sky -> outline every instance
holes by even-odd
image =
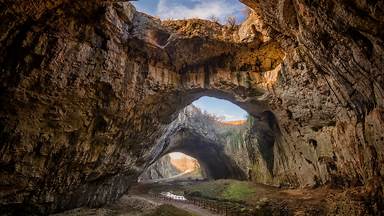
[[[224,117],[224,121],[228,121],[245,120],[247,115],[247,112],[236,105],[226,100],[214,98],[215,97],[212,97],[204,96],[193,102],[193,106],[194,105],[202,110],[220,117]]]
[[[208,19],[213,16],[218,17],[223,24],[225,22],[225,18],[229,16],[235,16],[240,23],[244,19],[244,15],[243,13],[245,6],[237,0],[140,0],[132,2],[139,11],[155,16],[159,17],[162,19],[176,19],[195,18]]]

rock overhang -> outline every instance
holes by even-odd
[[[382,175],[382,152],[383,111],[382,46],[379,42],[382,28],[380,5],[355,2],[347,7],[344,2],[320,1],[319,5],[299,1],[276,0],[253,5],[254,1],[246,1],[268,27],[257,30],[273,39],[260,44],[229,44],[216,36],[210,40],[184,36],[167,38],[168,30],[157,21],[143,32],[134,27],[136,12],[126,4],[95,1],[35,1],[34,8],[29,1],[18,1],[6,4],[6,10],[0,14],[5,21],[2,27],[0,62],[2,66],[1,83],[1,103],[10,106],[3,106],[0,113],[3,145],[1,154],[3,182],[7,189],[2,196],[2,204],[49,206],[46,211],[76,207],[80,205],[97,205],[110,202],[122,194],[148,161],[143,155],[150,155],[153,142],[174,118],[175,113],[191,101],[196,94],[218,91],[231,95],[252,114],[271,109],[278,122],[281,136],[275,143],[274,182],[287,182],[298,187],[316,182],[335,182],[340,185],[351,185],[355,182],[367,182],[374,177]],[[198,51],[187,46],[190,42],[198,44]],[[105,191],[96,190],[98,183],[105,185]],[[336,19],[325,14],[336,14]],[[150,28],[159,29],[150,34]],[[180,24],[168,23],[172,27]],[[132,30],[140,33],[131,35]],[[193,24],[199,21],[185,21]],[[315,140],[318,147],[312,147]],[[184,58],[191,50],[195,51]],[[263,172],[254,175],[261,177]],[[295,16],[299,26],[298,31]]]

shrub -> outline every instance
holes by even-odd
[[[219,23],[220,20],[217,16],[213,15],[208,18],[208,19],[212,21],[213,22]]]
[[[228,16],[226,19],[226,24],[230,29],[234,29],[236,27],[237,23],[236,17],[234,16]]]

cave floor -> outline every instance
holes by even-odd
[[[370,215],[365,205],[366,201],[365,194],[362,188],[350,188],[345,190],[326,187],[293,189],[285,188],[279,188],[245,181],[227,180],[205,181],[184,181],[177,181],[157,183],[138,184],[132,187],[130,191],[114,204],[95,209],[83,208],[76,209],[54,215],[59,216],[96,215],[94,216],[131,215],[137,216],[166,215],[170,216],[187,215],[226,215],[222,213],[215,213],[211,210],[189,203],[189,204],[160,199],[158,195],[162,192],[171,192],[178,195],[184,195],[189,199],[198,199],[216,203],[224,208],[235,209],[227,215],[350,215]]]
[[[179,181],[145,184],[138,184],[130,190],[130,194],[144,194],[151,195],[166,191],[169,191],[175,194],[184,195],[188,197],[206,200],[212,200],[219,203],[227,203],[242,207],[242,211],[247,208],[252,209],[252,211],[249,215],[323,215],[370,215],[369,211],[369,207],[366,206],[368,197],[363,187],[357,187],[345,189],[337,188],[333,188],[326,186],[315,188],[301,188],[297,189],[287,188],[279,188],[245,181],[229,180],[218,180],[214,181]]]
[[[160,215],[169,216],[199,216],[197,215],[215,216],[215,214],[211,214],[208,210],[191,205],[187,205],[182,203],[172,203],[160,200],[150,196],[143,194],[139,195],[124,195],[123,197],[113,204],[105,206],[101,208],[79,208],[52,215],[51,216],[117,216],[162,216]]]

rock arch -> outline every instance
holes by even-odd
[[[254,41],[245,26],[238,33],[206,21],[194,20],[174,22],[163,22],[136,12],[129,4],[104,1],[19,1],[4,3],[6,9],[1,11],[0,61],[1,65],[0,84],[0,137],[2,142],[0,156],[2,188],[0,197],[2,206],[41,212],[50,212],[87,205],[96,206],[111,202],[125,192],[147,164],[162,152],[157,142],[169,133],[169,126],[179,110],[201,94],[223,94],[257,117],[261,122],[268,123],[272,112],[277,124],[265,124],[277,129],[280,134],[273,144],[273,177],[259,181],[273,184],[286,183],[297,187],[330,182],[345,186],[371,183],[382,188],[383,158],[383,77],[382,12],[380,4],[325,1],[316,2],[287,0],[261,1],[259,5],[250,0],[242,0],[254,8],[258,14],[253,22],[263,22],[257,30],[263,34],[263,41]],[[176,28],[181,25],[197,27],[188,29]],[[316,140],[316,147],[307,141]],[[295,7],[286,7],[291,1]],[[287,15],[289,19],[280,18]]]
[[[174,134],[171,139],[173,140],[170,145],[171,145],[164,153],[176,152],[181,152],[192,157],[196,158],[199,162],[205,174],[208,179],[225,179],[229,178],[234,179],[245,179],[245,175],[243,172],[228,155],[226,155],[221,145],[213,142],[190,130],[181,129],[178,133]]]

